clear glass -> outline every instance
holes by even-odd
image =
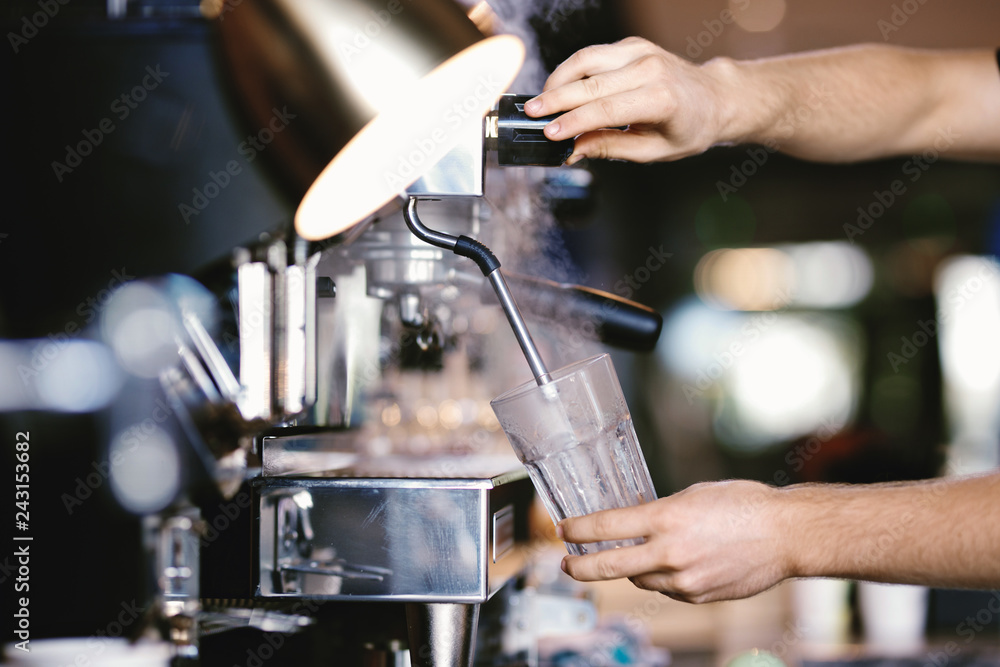
[[[513,449],[527,468],[535,487],[554,522],[607,509],[628,507],[655,500],[656,496],[622,391],[609,356],[603,354],[551,372],[551,382],[539,386],[532,380],[492,400],[491,405]],[[577,545],[567,543],[568,552],[577,555],[642,543],[643,538]]]

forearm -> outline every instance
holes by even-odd
[[[753,61],[713,60],[703,66],[722,83],[725,103],[724,122],[719,138],[724,142],[752,142],[770,144],[793,156],[822,161],[851,161],[922,152],[931,148],[952,158],[1000,158],[1000,76],[993,51],[927,51],[868,45]]]
[[[915,483],[857,486],[799,485],[779,490],[779,512],[787,539],[785,545],[790,576],[822,576],[952,587],[1000,588],[1000,473],[981,476],[943,479]]]

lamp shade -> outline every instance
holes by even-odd
[[[460,7],[449,0],[245,0],[235,6],[224,5],[217,19],[236,84],[256,121],[263,126],[276,114],[284,115],[286,125],[274,135],[274,149],[290,180],[306,190],[295,216],[296,231],[311,241],[337,235],[390,201],[452,149],[470,123],[481,123],[483,115],[510,84],[524,60],[524,47],[516,37],[505,35],[484,37]]]

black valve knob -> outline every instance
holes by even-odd
[[[524,104],[535,96],[506,94],[500,97],[496,109],[487,116],[487,148],[494,148],[498,153],[498,163],[503,166],[561,166],[572,153],[575,140],[551,141],[542,133],[545,126],[558,115],[552,115],[536,118],[527,116],[524,111]]]

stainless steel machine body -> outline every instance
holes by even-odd
[[[524,540],[533,491],[525,471],[505,457],[386,457],[362,460],[349,467],[312,473],[258,478],[253,484],[259,495],[259,595],[266,597],[304,596],[318,599],[483,604],[525,564],[515,545],[515,535]]]
[[[527,372],[488,283],[469,260],[420,241],[406,226],[402,199],[346,235],[311,245],[280,225],[266,233],[235,223],[217,244],[226,248],[176,269],[194,277],[138,278],[115,292],[114,305],[94,321],[85,346],[98,348],[124,380],[109,408],[98,416],[108,486],[123,509],[141,519],[150,611],[141,625],[156,625],[161,638],[174,644],[180,666],[197,664],[203,657],[201,638],[222,638],[229,630],[252,628],[284,637],[312,632],[334,645],[356,644],[357,653],[405,656],[418,667],[469,667],[476,656],[477,621],[490,605],[521,604],[514,617],[522,631],[510,634],[494,617],[488,625],[494,662],[506,651],[529,652],[534,624],[524,609],[539,608],[521,588],[532,486],[506,444],[487,401]],[[472,126],[457,146],[405,194],[435,201],[421,205],[421,216],[433,229],[502,246],[505,233],[531,209],[531,178],[523,172],[491,181],[505,186],[499,204],[484,199],[488,163],[484,128]],[[339,132],[323,110],[268,96],[281,87],[250,86],[259,95],[243,107],[265,114],[287,102],[303,117],[274,137],[274,145],[231,187],[261,190],[263,163],[279,167],[302,190],[329,156],[318,159],[310,150],[339,144],[341,137],[325,137],[321,131]],[[240,41],[238,17],[262,28],[256,36],[265,46],[275,26],[250,1],[220,17],[225,50],[238,47],[257,64],[254,40]],[[239,82],[259,83],[260,69],[230,54],[230,72]],[[332,621],[365,617],[367,633],[354,636],[337,624],[334,638],[322,634]],[[283,219],[271,209],[251,212],[269,220]],[[586,630],[586,624],[564,624],[562,632]],[[495,130],[503,124],[495,117],[485,123]],[[33,402],[31,410],[59,409]]]

